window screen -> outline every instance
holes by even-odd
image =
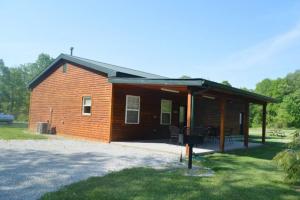
[[[172,101],[170,100],[161,100],[161,124],[164,125],[169,125],[171,124],[171,120],[172,106]]]
[[[85,96],[84,98],[83,96],[82,105],[82,114],[85,115],[90,115],[91,113],[91,97],[89,96]]]
[[[138,96],[126,95],[126,105],[125,122],[127,124],[139,124],[140,106],[140,97]]]

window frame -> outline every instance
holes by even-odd
[[[125,124],[140,124],[140,104],[141,104],[140,100],[140,96],[134,95],[126,95],[125,111]],[[138,97],[139,102],[138,109],[136,109],[128,108],[128,99],[131,97]],[[138,118],[137,122],[128,122],[127,119],[127,111],[137,111],[138,113]]]
[[[165,99],[161,99],[161,103],[159,104],[161,104],[161,108],[160,121],[160,125],[171,125],[172,123],[172,100]],[[162,107],[162,103],[163,101],[167,101],[170,102],[171,105],[170,112],[163,112]],[[169,123],[163,123],[162,116],[164,114],[170,114],[170,119]]]
[[[82,96],[82,115],[85,116],[91,116],[92,114],[92,97],[90,96]],[[86,98],[90,98],[91,103],[90,108],[90,113],[85,113],[84,110],[85,110],[84,107],[86,107],[84,104]]]

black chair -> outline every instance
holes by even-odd
[[[208,136],[211,142],[215,144],[218,143],[219,143],[220,137],[220,132],[218,127],[210,126],[208,128]]]
[[[233,132],[233,128],[228,128],[226,129],[225,130],[225,134],[224,132],[225,136],[225,139],[227,139],[228,143],[233,143],[233,137],[232,139]]]
[[[169,141],[170,143],[175,140],[177,144],[179,142],[179,138],[180,130],[178,127],[174,126],[169,126],[170,137]]]

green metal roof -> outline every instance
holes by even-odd
[[[251,92],[229,86],[211,81],[199,78],[187,79],[174,79],[140,71],[118,66],[96,61],[79,57],[67,55],[68,54],[60,54],[51,64],[29,83],[29,88],[34,88],[38,84],[46,77],[59,65],[67,62],[75,64],[94,71],[103,73],[107,75],[111,83],[134,84],[147,84],[158,85],[181,86],[200,87],[205,88],[209,88],[211,89],[243,96],[262,102],[276,102],[276,100],[272,98]]]
[[[141,71],[128,68],[110,64],[105,63],[88,59],[64,54],[63,53],[64,57],[74,60],[75,63],[79,61],[83,62],[89,65],[94,65],[96,68],[97,69],[102,72],[104,70],[111,70],[115,73],[121,73],[134,76],[148,78],[168,78],[166,77],[154,74]],[[119,76],[117,75],[116,75],[117,77]]]
[[[141,85],[145,84],[154,85],[178,86],[184,86],[199,87],[222,91],[222,92],[236,94],[234,95],[239,95],[256,100],[262,102],[273,102],[273,103],[277,102],[277,100],[273,98],[262,95],[244,90],[236,88],[215,82],[199,78],[187,79],[174,79],[166,78],[160,79],[138,78],[123,78],[111,77],[110,79],[109,77],[109,82],[117,84],[130,84]]]
[[[50,65],[31,81],[28,86],[31,88],[35,87],[37,84],[50,74],[50,73],[57,65],[62,63],[64,62],[68,62],[76,64],[95,71],[100,72],[107,74],[108,77],[134,77],[155,78],[167,78],[162,76],[161,76],[132,69],[118,66],[105,63],[92,60],[79,57],[75,56],[71,56],[66,54],[60,54]]]

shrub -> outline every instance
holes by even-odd
[[[300,182],[300,139],[299,132],[296,132],[293,137],[293,141],[287,145],[287,149],[284,150],[278,153],[273,159],[281,169],[283,169],[286,174],[285,180],[292,183]]]

